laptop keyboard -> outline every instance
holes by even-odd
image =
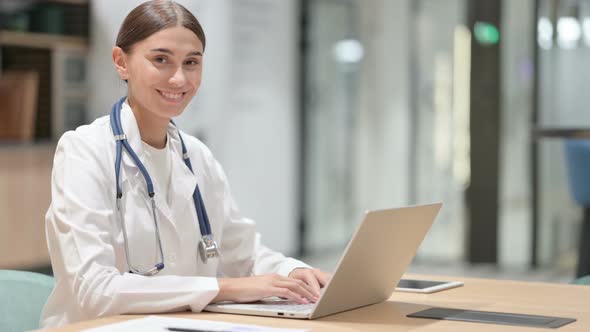
[[[315,304],[316,303],[302,304],[292,303],[284,302],[280,304],[272,304],[268,303],[264,304],[219,304],[215,306],[222,308],[240,309],[255,310],[271,312],[283,312],[302,313],[311,312]]]

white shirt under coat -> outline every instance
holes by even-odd
[[[145,158],[141,160],[148,172],[153,182],[157,182],[160,189],[159,193],[163,196],[169,206],[171,204],[169,190],[170,186],[172,162],[171,157],[170,145],[168,143],[168,138],[166,138],[166,144],[164,148],[160,149],[155,148],[144,142],[141,143]]]
[[[182,133],[195,174],[191,173],[183,161],[180,141],[176,128],[170,124],[167,131],[171,162],[168,200],[162,193],[158,180],[154,178],[155,198],[166,267],[159,274],[149,277],[128,273],[121,224],[116,212],[115,155],[115,143],[108,116],[104,116],[90,124],[64,134],[57,145],[52,176],[52,201],[46,216],[47,239],[56,285],[44,308],[41,319],[41,327],[54,327],[102,316],[133,313],[156,313],[185,310],[200,312],[218,293],[217,276],[236,277],[274,273],[286,276],[296,267],[309,267],[301,262],[271,250],[262,245],[253,221],[242,216],[232,198],[226,177],[221,167],[204,144],[192,136]],[[133,161],[124,151],[121,166],[122,209],[128,234],[131,263],[141,269],[148,269],[158,262],[156,241],[149,199],[144,178]],[[197,247],[201,236],[192,194],[198,182],[215,239],[220,246],[221,257],[212,259],[206,264],[200,260]],[[135,116],[126,102],[122,107],[121,118],[122,126],[131,146],[142,160],[146,158]]]

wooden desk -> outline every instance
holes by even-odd
[[[45,214],[51,201],[51,173],[55,143],[38,143],[34,144],[8,144],[0,145],[0,251],[0,269],[35,269],[50,266],[50,262],[45,235]]]
[[[170,316],[186,318],[223,321],[239,323],[289,328],[308,328],[314,331],[447,331],[476,331],[480,332],[493,331],[552,331],[547,329],[542,329],[475,323],[443,321],[424,319],[407,318],[406,315],[432,306],[439,306],[468,309],[577,318],[577,321],[556,330],[560,332],[573,331],[590,331],[590,286],[584,286],[480,279],[418,276],[406,276],[421,278],[434,278],[442,280],[465,280],[465,286],[432,294],[419,294],[395,292],[388,301],[374,305],[324,317],[313,321],[210,313],[185,313],[169,314]],[[57,332],[75,331],[131,319],[144,317],[144,315],[122,315],[77,323],[58,329],[50,330]]]

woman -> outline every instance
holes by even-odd
[[[170,120],[182,112],[199,88],[206,37],[197,19],[185,8],[171,1],[149,1],[135,8],[122,23],[112,55],[117,73],[128,85],[128,96],[115,104],[111,114],[63,135],[57,146],[52,177],[52,202],[46,216],[47,240],[57,284],[44,309],[41,320],[42,327],[53,327],[101,316],[131,313],[153,313],[183,310],[201,311],[208,303],[228,300],[239,302],[252,301],[271,296],[279,296],[301,303],[316,302],[321,287],[327,282],[329,275],[260,245],[253,221],[242,217],[231,197],[225,174],[208,149],[197,139],[178,130]]]

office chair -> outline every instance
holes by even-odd
[[[578,264],[576,273],[576,277],[582,277],[590,274],[590,140],[582,139],[573,139],[565,141],[565,149],[568,173],[569,185],[570,190],[575,201],[584,208],[583,218],[580,233]]]
[[[571,282],[571,284],[586,285],[590,285],[590,275],[576,279],[575,280]]]
[[[54,279],[49,276],[33,272],[9,270],[0,270],[0,331],[25,331],[39,328],[39,321],[41,312],[46,301],[54,286]]]

